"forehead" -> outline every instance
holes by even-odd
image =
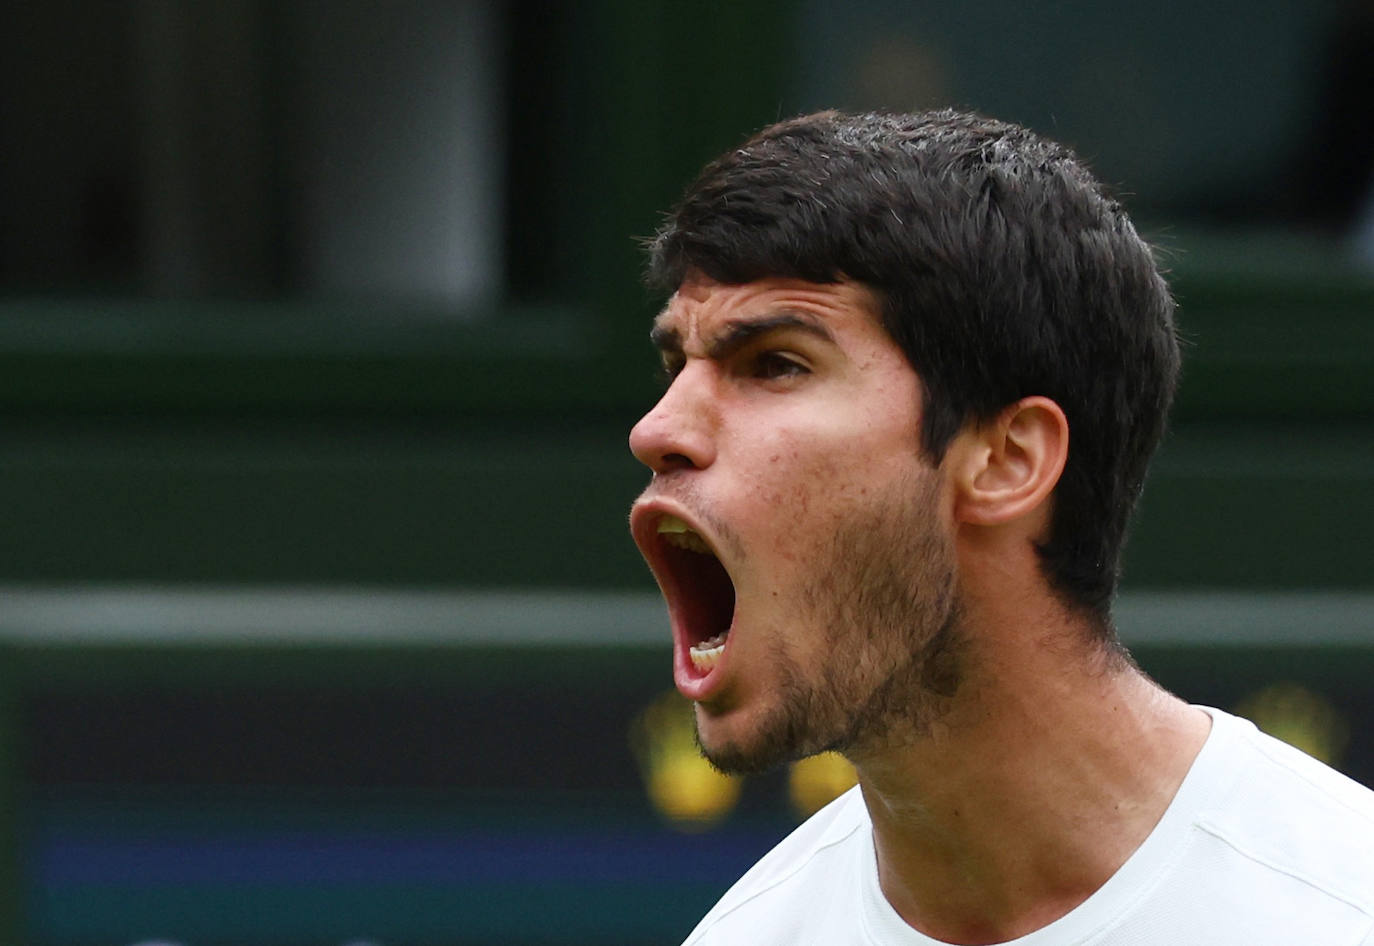
[[[676,347],[689,347],[696,343],[708,346],[713,337],[737,322],[765,318],[782,313],[793,314],[826,330],[837,344],[847,339],[887,340],[887,333],[880,325],[878,300],[870,289],[856,282],[813,283],[795,279],[770,278],[737,285],[722,284],[701,276],[689,275],[655,320],[654,333],[656,340],[666,340]]]

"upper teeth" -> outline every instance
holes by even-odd
[[[705,554],[712,554],[710,547],[701,536],[680,519],[673,516],[664,516],[658,521],[657,531],[670,544],[676,547]]]

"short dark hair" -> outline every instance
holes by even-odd
[[[1106,637],[1126,528],[1173,398],[1180,363],[1173,301],[1150,247],[1139,237],[1123,209],[1068,149],[1016,125],[944,109],[912,115],[817,113],[772,125],[705,167],[649,245],[648,283],[670,293],[694,270],[722,283],[739,284],[767,277],[792,277],[825,284],[848,278],[871,287],[880,299],[882,323],[909,360],[925,390],[922,447],[935,463],[966,423],[987,420],[1025,396],[1044,395],[1062,406],[1070,427],[1070,455],[1055,493],[1050,537],[1038,548],[1048,582],[1071,607],[1092,612]]]

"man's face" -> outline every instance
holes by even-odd
[[[954,569],[948,497],[939,471],[923,460],[919,447],[921,394],[917,376],[879,323],[873,294],[858,284],[769,279],[734,287],[695,277],[685,281],[656,322],[654,333],[672,381],[660,402],[632,429],[631,450],[655,475],[631,512],[632,533],[665,595],[673,628],[675,684],[696,706],[698,736],[708,758],[727,771],[753,771],[830,748],[855,751],[920,735],[957,682]]]

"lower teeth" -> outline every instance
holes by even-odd
[[[692,646],[688,652],[695,668],[702,671],[708,671],[716,665],[724,651],[728,632],[724,632]]]

